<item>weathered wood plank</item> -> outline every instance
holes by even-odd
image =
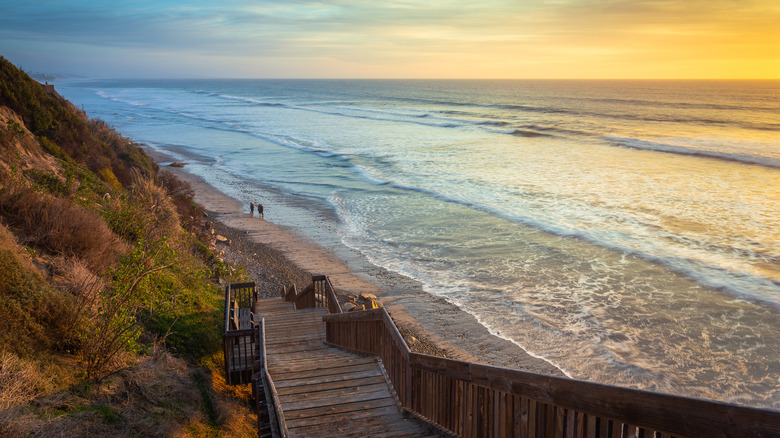
[[[373,377],[353,378],[336,381],[313,384],[306,382],[298,385],[286,387],[278,390],[280,395],[286,395],[302,393],[308,393],[332,389],[345,387],[369,385],[380,384],[386,384],[384,378],[379,376],[371,376]]]
[[[289,391],[284,394],[280,394],[295,400],[309,400],[317,398],[326,398],[336,396],[341,397],[345,400],[351,393],[372,393],[381,392],[388,393],[388,388],[386,383],[372,377],[370,382],[368,379],[359,379],[367,382],[360,384],[356,384],[354,379],[347,381],[315,385],[315,387],[308,385],[302,385],[298,391]]]
[[[338,414],[324,415],[313,417],[302,418],[291,420],[288,424],[289,429],[311,426],[323,425],[334,422],[340,422],[342,423],[366,418],[377,417],[389,417],[398,414],[398,409],[394,406],[389,406],[382,408],[377,408],[369,410],[361,410]]]
[[[430,436],[429,432],[418,423],[404,418],[375,357],[347,352],[325,344],[325,325],[322,321],[325,309],[306,309],[294,311],[291,304],[278,299],[258,300],[257,317],[264,318],[266,341],[266,364],[273,379],[290,436]]]
[[[375,400],[345,404],[331,405],[327,405],[314,408],[310,408],[294,410],[287,409],[284,411],[285,417],[288,421],[295,419],[315,417],[323,415],[327,415],[339,413],[346,413],[351,412],[391,406],[396,407],[395,403],[389,399]]]
[[[368,371],[358,372],[350,374],[328,375],[311,378],[286,379],[275,381],[278,388],[299,385],[306,383],[309,384],[314,384],[331,382],[336,381],[345,381],[357,378],[374,377],[380,377],[381,375],[377,374],[375,370],[366,370]]]
[[[269,367],[269,372],[271,372],[274,380],[303,379],[328,375],[349,374],[356,372],[371,370],[376,370],[376,365],[371,363],[365,364],[348,365],[344,366],[338,366],[334,363],[333,368],[325,368],[313,369],[310,371],[296,371],[288,372],[282,367]],[[378,369],[376,372],[379,373]]]
[[[279,360],[269,364],[269,366],[279,364],[280,368],[288,372],[294,372],[300,370],[309,370],[323,368],[332,368],[335,366],[349,366],[367,364],[376,364],[376,359],[371,357],[363,357],[349,354],[339,355],[323,354],[321,358],[308,356],[309,357],[299,357],[295,354],[289,354],[284,357],[292,360],[286,361]]]
[[[421,432],[416,424],[413,424],[412,420],[401,419],[393,423],[389,423],[382,418],[367,418],[354,422],[334,422],[317,425],[289,428],[291,436],[326,437],[369,437],[373,438],[388,437],[406,437],[421,436]]]
[[[281,360],[288,355],[293,355],[297,354],[300,356],[306,357],[307,351],[311,357],[316,352],[327,351],[330,347],[320,342],[312,342],[310,343],[290,345],[286,345],[279,343],[268,345],[267,343],[266,350],[269,351],[273,351],[276,356],[272,358],[269,357],[269,360]]]
[[[325,406],[335,407],[355,403],[363,403],[380,400],[385,401],[390,398],[385,384],[385,388],[368,388],[364,389],[350,388],[332,391],[326,391],[309,395],[303,394],[295,394],[290,396],[280,397],[286,411],[291,411],[318,408]]]

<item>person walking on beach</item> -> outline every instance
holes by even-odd
[[[253,217],[254,213],[254,209],[255,207],[254,202],[250,202],[250,216]],[[258,212],[260,213],[262,211],[260,206],[258,203]]]
[[[264,216],[264,211],[263,204],[262,204],[258,202],[257,204],[258,212],[258,216],[259,218],[263,218]]]

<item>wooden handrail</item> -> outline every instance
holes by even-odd
[[[324,285],[327,299],[328,307],[328,312],[331,314],[337,314],[344,313],[335,293],[335,290],[327,276],[321,276],[324,277],[320,280]]]
[[[607,436],[626,437],[630,436],[749,437],[780,436],[780,411],[755,408],[570,379],[425,355],[411,352],[384,308],[370,310],[325,315],[327,341],[334,345],[377,355],[383,363],[404,407],[456,434],[463,436],[561,436],[584,437]]]
[[[361,311],[323,315],[322,320],[327,323],[332,322],[347,322],[370,321],[382,321],[386,328],[388,334],[405,358],[408,358],[411,351],[389,315],[385,308],[381,307],[374,309],[369,309]],[[377,352],[368,352],[375,355]]]
[[[281,437],[285,438],[289,437],[289,433],[281,406],[281,402],[278,395],[275,385],[267,369],[264,369],[262,374],[265,384],[269,391],[269,395],[271,396],[271,403],[274,408],[274,423],[278,432]]]
[[[319,307],[327,307],[330,313],[342,313],[342,308],[336,296],[335,291],[327,276],[321,275],[316,275],[312,277],[312,283],[299,293],[295,294],[290,297],[292,291],[286,293],[285,300],[290,301],[294,301],[296,309]]]
[[[377,308],[373,309],[369,309],[360,311],[346,312],[338,314],[329,314],[321,316],[324,322],[343,322],[366,321],[380,321],[383,317],[383,310],[386,314],[385,308]]]
[[[265,321],[262,317],[258,330],[258,344],[260,366],[258,372],[253,377],[253,379],[262,379],[267,402],[269,402],[272,409],[269,413],[271,423],[272,435],[285,438],[290,435],[287,428],[277,390],[267,368],[267,358],[265,336]],[[258,431],[260,429],[258,424]]]

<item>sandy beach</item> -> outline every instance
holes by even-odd
[[[335,254],[284,226],[245,213],[245,202],[230,197],[220,192],[198,176],[188,173],[185,168],[169,167],[169,157],[147,148],[147,153],[161,164],[161,171],[169,171],[190,184],[195,192],[195,201],[205,209],[216,231],[229,239],[231,244],[219,246],[226,260],[244,265],[249,275],[257,283],[261,294],[265,296],[275,296],[279,293],[278,284],[295,284],[300,288],[309,283],[311,274],[327,274],[338,292],[355,296],[365,292],[376,295],[402,331],[414,337],[411,348],[422,353],[445,355],[450,358],[561,376],[562,372],[546,361],[532,356],[515,344],[493,335],[472,316],[443,299],[426,293],[418,282],[370,264],[365,260],[358,271]],[[275,207],[265,204],[266,212]]]

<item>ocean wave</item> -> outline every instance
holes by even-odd
[[[218,94],[214,93],[212,95],[221,99],[228,100],[238,101],[251,104],[253,105],[271,107],[284,107],[289,106],[284,104],[276,102],[268,102],[246,97],[228,95],[222,94]]]
[[[475,102],[468,102],[446,101],[423,99],[407,99],[402,100],[441,106],[467,107],[472,108],[471,113],[484,114],[484,111],[472,111],[477,109],[488,110],[495,109],[514,112],[520,114],[524,113],[568,115],[596,119],[614,119],[641,122],[689,124],[696,124],[710,126],[732,126],[744,129],[775,132],[780,130],[780,124],[769,122],[761,123],[751,122],[724,117],[724,118],[703,117],[694,115],[682,116],[677,112],[670,114],[648,113],[646,109],[653,106],[653,101],[637,101],[614,99],[601,99],[608,101],[612,100],[616,103],[632,103],[645,109],[642,113],[597,111],[555,106],[545,106],[525,104],[486,104]],[[722,111],[751,110],[764,111],[764,107],[742,107],[731,105],[670,103],[662,105],[663,107],[684,109],[700,107],[704,109],[718,110]],[[598,104],[599,99],[584,99]],[[463,114],[463,110],[449,112]],[[773,109],[769,108],[765,110],[773,114]],[[642,106],[641,102],[646,102],[647,106]],[[491,117],[488,112],[487,117]]]
[[[474,122],[478,125],[497,126],[505,126],[509,124],[508,122],[500,121],[489,120],[487,121],[482,121]]]
[[[431,114],[411,114],[385,111],[367,108],[341,108],[337,107],[323,108],[312,106],[309,104],[287,104],[283,103],[262,101],[254,99],[235,96],[223,95],[218,96],[224,99],[240,101],[254,105],[268,107],[278,107],[293,110],[305,111],[337,116],[369,120],[396,122],[403,122],[435,127],[448,128],[456,128],[471,121],[463,120],[457,120],[445,117],[438,117]],[[422,121],[420,119],[433,120],[432,122]]]
[[[354,165],[355,170],[375,184],[388,186],[398,190],[419,193],[446,202],[462,205],[474,210],[560,236],[577,238],[599,246],[634,256],[669,267],[704,285],[728,291],[733,295],[780,308],[780,299],[777,282],[756,273],[749,263],[733,265],[724,261],[712,261],[713,257],[720,260],[717,255],[734,253],[734,248],[713,245],[704,240],[695,242],[690,236],[680,240],[667,232],[655,237],[660,240],[654,243],[636,239],[647,225],[627,217],[623,219],[628,228],[615,230],[587,227],[577,222],[565,221],[561,211],[550,210],[550,205],[559,204],[548,197],[529,194],[528,199],[544,199],[538,202],[531,201],[518,208],[507,209],[502,201],[490,202],[465,193],[454,194],[432,187],[406,182],[395,172],[391,178],[388,174]],[[575,206],[575,200],[561,200],[565,204],[567,209],[589,211],[597,223],[601,214],[613,215],[609,212],[591,211],[587,205]],[[755,260],[760,259],[770,263],[776,260],[742,247],[749,257],[742,257]],[[659,246],[658,242],[669,242]]]
[[[491,127],[485,127],[485,130],[489,132],[509,135],[517,137],[554,137],[558,136],[581,137],[597,138],[603,135],[582,130],[553,127],[533,124],[531,125],[522,125],[513,127],[509,129],[494,129]]]
[[[97,95],[105,99],[120,103],[125,103],[135,107],[144,108],[149,106],[147,103],[135,100],[126,99],[109,93],[103,90],[97,91]]]
[[[548,137],[552,135],[536,131],[531,130],[519,129],[514,129],[510,134],[514,136],[525,137]]]
[[[751,106],[703,102],[694,103],[677,100],[673,101],[663,101],[643,99],[592,98],[570,98],[571,100],[580,101],[591,103],[605,104],[629,105],[644,108],[657,107],[655,108],[662,108],[728,111],[748,111],[765,112],[774,114],[780,111],[780,107],[772,105],[768,106],[750,105]]]
[[[775,168],[780,168],[780,158],[723,151],[710,150],[650,141],[632,138],[628,138],[613,136],[604,136],[603,138],[612,144],[619,146],[635,149],[645,150],[691,156],[703,157],[730,161]]]

